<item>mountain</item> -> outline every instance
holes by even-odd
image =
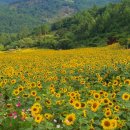
[[[38,7],[42,7],[44,10],[45,8],[48,9],[52,8],[52,10],[56,10],[55,6],[56,7],[59,7],[57,8],[58,10],[60,6],[61,9],[63,6],[68,6],[77,10],[86,9],[86,8],[90,8],[94,5],[101,6],[106,4],[111,3],[119,2],[121,0],[22,0],[20,1],[20,0],[11,4],[16,7],[19,11],[19,9],[23,9],[29,7],[34,8]]]
[[[130,47],[130,38],[129,40],[130,34],[130,1],[128,0],[123,0],[123,1],[116,4],[109,4],[102,7],[93,6],[91,9],[85,10],[77,13],[72,16],[62,19],[58,19],[60,20],[53,23],[45,24],[41,26],[34,28],[32,32],[28,32],[27,28],[23,27],[21,32],[16,34],[4,34],[0,35],[0,43],[2,43],[1,48],[7,49],[14,48],[21,48],[36,47],[40,48],[61,49],[66,49],[84,47],[90,47],[103,46],[107,44],[111,44],[115,42],[119,42],[123,45],[127,47]]]
[[[18,1],[16,2],[21,1],[23,0],[0,0],[0,3],[12,3]]]
[[[93,6],[94,5],[102,6],[111,2],[113,3],[121,1],[119,0],[3,0],[0,2],[4,2],[7,4],[0,4],[0,32],[4,32],[8,33],[13,32],[18,32],[23,26],[27,26],[30,30],[31,29],[44,23],[49,22],[53,22],[63,18],[66,17],[70,16],[75,13],[81,10],[87,9]]]

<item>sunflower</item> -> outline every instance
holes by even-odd
[[[101,104],[97,101],[94,101],[91,106],[91,110],[94,112],[96,112],[98,109],[100,105]]]
[[[111,119],[112,129],[116,129],[117,127],[117,120],[113,119]]]
[[[110,101],[108,105],[109,107],[113,107],[113,102]]]
[[[55,88],[54,87],[50,87],[49,90],[51,91],[55,91]]]
[[[60,98],[61,96],[61,94],[60,93],[56,93],[55,97],[56,95],[56,98]]]
[[[74,108],[79,109],[81,108],[81,103],[78,101],[76,101],[73,103],[74,107]]]
[[[106,112],[105,110],[105,117],[110,117],[112,114],[111,110],[107,110]]]
[[[98,82],[102,82],[103,78],[101,77],[99,77],[98,80]]]
[[[45,113],[44,116],[47,120],[51,120],[53,117],[53,115],[49,113]]]
[[[114,80],[113,82],[113,86],[117,86],[119,83],[119,81],[118,80]]]
[[[76,96],[76,93],[75,92],[71,92],[69,95],[71,98]]]
[[[50,89],[55,87],[54,84],[51,84],[49,87]]]
[[[35,97],[37,94],[37,92],[33,90],[32,92],[31,90],[31,96]]]
[[[94,93],[93,95],[95,99],[99,99],[100,98],[100,94],[98,93]]]
[[[113,126],[111,120],[108,118],[103,119],[101,122],[101,126],[104,128],[102,129],[108,130],[112,130]]]
[[[18,91],[20,90],[16,89],[13,91],[13,95],[18,96],[20,92]]]
[[[124,79],[124,84],[128,84],[130,87],[130,79],[126,79],[125,81]]]
[[[122,83],[119,83],[119,87],[122,87]]]
[[[35,106],[32,106],[31,109],[31,113],[34,118],[37,114],[39,114],[40,110],[39,107]]]
[[[107,83],[105,82],[102,83],[103,86],[107,86]]]
[[[103,100],[104,104],[109,104],[110,100],[108,98],[104,98],[104,102]]]
[[[84,79],[83,81],[82,79],[80,82],[81,85],[84,85],[85,83]]]
[[[116,93],[112,93],[111,98],[115,99],[114,98],[116,97]]]
[[[72,106],[74,103],[74,99],[70,99],[69,102]]]
[[[37,96],[35,97],[35,101],[38,101],[36,102],[41,101],[41,97],[40,96]]]
[[[112,82],[108,82],[108,87],[112,86]]]
[[[44,120],[43,115],[39,114],[37,116],[36,114],[35,121],[35,122],[40,123],[42,123],[40,122]]]
[[[46,99],[45,102],[46,105],[49,106],[51,105],[51,100],[50,99]]]
[[[120,106],[116,105],[114,108],[114,109],[117,113],[120,109]]]
[[[13,105],[11,104],[7,104],[6,107],[8,108],[12,108]]]
[[[16,83],[16,79],[12,79],[14,80],[11,80],[11,84],[15,84]]]
[[[103,95],[106,99],[108,97],[108,93],[106,92],[104,92]]]
[[[39,108],[39,112],[43,111],[42,110],[42,107],[40,103],[37,102],[32,105]]]
[[[92,105],[94,101],[95,100],[91,99],[87,101],[87,105]]]
[[[37,86],[39,89],[42,89],[42,84],[40,83],[38,83]]]
[[[57,106],[58,105],[60,105],[64,102],[61,100],[60,100],[56,101]]]
[[[104,91],[101,90],[100,93],[100,95],[103,95]]]
[[[69,126],[74,124],[74,122],[76,119],[76,117],[74,113],[67,115],[64,121],[65,124]]]
[[[106,109],[105,107],[103,111],[108,111],[112,110],[108,107],[106,107]]]
[[[128,101],[130,98],[128,93],[124,93],[122,96],[122,99],[126,101]]]
[[[35,88],[36,86],[36,84],[37,83],[33,82],[30,84],[31,88]]]
[[[21,92],[25,89],[24,88],[23,86],[19,86],[18,88],[19,92]]]
[[[31,96],[28,94],[23,94],[22,97],[25,98],[27,98]]]
[[[81,108],[86,108],[86,103],[85,102],[81,102]]]

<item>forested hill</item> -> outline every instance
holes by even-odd
[[[23,0],[0,0],[0,3],[11,3],[21,1]]]
[[[113,3],[121,1],[119,0],[0,0],[0,32],[12,33],[13,32],[19,32],[22,27],[25,26],[29,28],[29,29],[33,29],[32,28],[40,25],[47,22],[52,22],[56,21],[65,17],[67,17],[79,11],[80,10],[87,9],[93,6],[94,5],[102,6],[111,2]],[[5,3],[7,4],[5,5],[3,5],[2,2]]]
[[[12,2],[12,6],[16,8],[18,10],[27,10],[26,6],[27,7],[29,7],[34,9],[36,12],[37,14],[37,10],[35,10],[37,8],[45,10],[45,11],[51,9],[55,11],[59,8],[62,8],[63,6],[67,6],[76,10],[80,10],[88,8],[90,8],[94,5],[101,6],[105,5],[109,3],[115,3],[121,1],[119,0],[13,0],[11,1],[15,1],[17,2]],[[28,9],[29,11],[29,8]]]
[[[58,21],[51,24],[44,24],[41,26],[34,28],[31,32],[25,28],[21,28],[23,29],[20,33],[16,34],[2,34],[0,37],[0,43],[2,43],[3,48],[7,49],[12,48],[17,48],[37,47],[42,48],[63,49],[68,49],[72,48],[81,47],[103,46],[107,44],[111,44],[115,42],[119,42],[123,45],[128,46],[126,45],[130,46],[129,40],[130,36],[130,1],[128,0],[123,0],[122,2],[115,4],[110,4],[106,6],[100,8],[96,6],[88,10],[79,12],[73,16]]]
[[[72,47],[72,48],[76,46],[78,47],[85,46],[96,46],[106,44],[112,44],[112,43],[120,41],[123,44],[127,44],[127,43],[126,39],[130,37],[130,1],[128,0],[123,0],[123,1],[117,4],[110,4],[106,6],[100,8],[96,7],[96,6],[91,9],[87,11],[80,12],[73,16],[52,24],[52,29],[55,33],[57,37],[58,35],[60,38],[60,40],[68,41],[68,43],[70,43],[68,47]]]

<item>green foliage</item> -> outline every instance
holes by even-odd
[[[18,32],[22,28],[20,27],[26,26],[30,29],[31,29],[40,25],[41,25],[46,22],[51,22],[69,16],[78,11],[83,9],[87,9],[91,7],[95,4],[101,6],[106,4],[110,2],[117,2],[121,0],[118,0],[76,0],[73,1],[63,0],[22,0],[0,0],[0,32],[8,33],[9,32],[13,33]],[[3,3],[10,3],[8,4],[1,4]]]
[[[55,49],[72,49],[73,47],[72,41],[69,39],[63,39],[59,40],[59,41],[57,45],[57,48]]]
[[[43,48],[56,49],[57,45],[57,42],[56,37],[50,35],[46,35],[46,36],[39,37],[37,40],[37,42],[35,46],[40,47],[38,48]]]
[[[49,33],[51,29],[51,28],[50,24],[44,24],[41,26],[33,29],[33,30],[32,34],[37,35],[45,35]]]
[[[0,51],[1,51],[5,50],[4,45],[0,44]]]
[[[120,38],[119,41],[120,45],[124,46],[126,48],[130,48],[130,40],[127,38]]]
[[[52,24],[52,31],[56,32],[56,35],[59,36],[59,41],[63,39],[65,38],[63,37],[70,36],[67,34],[71,34],[70,37],[66,37],[73,43],[73,47],[90,46],[94,47],[95,46],[99,46],[107,44],[105,43],[112,44],[119,41],[122,37],[125,37],[127,39],[129,36],[130,30],[129,32],[130,20],[130,2],[127,0],[125,0],[120,3],[116,4],[110,4],[107,6],[100,8],[99,8],[95,6],[91,9],[87,11],[83,11],[69,18],[67,18],[61,21]]]
[[[128,39],[130,35],[130,2],[127,0],[123,0],[122,2],[115,4],[110,4],[106,6],[100,8],[96,6],[88,10],[84,11],[82,11],[72,16],[58,21],[53,23],[44,24],[32,30],[29,29],[28,26],[22,26],[17,34],[8,34],[2,33],[0,36],[0,43],[9,49],[10,48],[16,48],[16,46],[23,48],[26,47],[38,47],[56,49],[68,49],[82,47],[90,47],[103,46],[107,44],[112,44],[116,42],[118,42],[126,48],[129,48],[129,43]],[[25,38],[29,38],[31,42],[27,42],[29,41]],[[63,4],[62,1],[59,6]]]
[[[25,38],[20,40],[19,39],[18,44],[20,48],[26,48],[34,46],[33,45],[33,40],[30,38]]]

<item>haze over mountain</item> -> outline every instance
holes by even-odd
[[[90,8],[91,7],[94,5],[102,6],[111,2],[113,3],[121,1],[119,0],[1,0],[0,9],[0,32],[17,32],[24,26],[31,28],[33,28],[42,24],[46,22],[52,22],[69,16],[81,10]],[[6,3],[7,4],[2,4],[2,3]]]

